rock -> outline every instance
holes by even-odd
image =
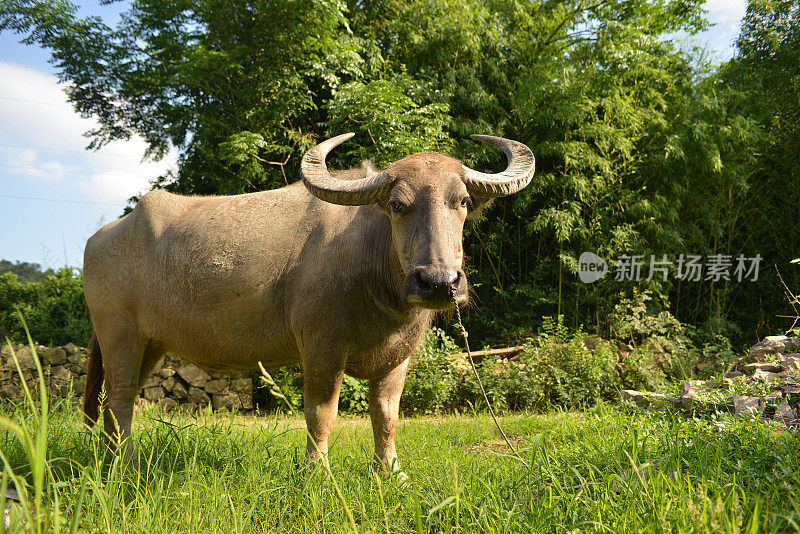
[[[176,381],[176,382],[172,390],[172,396],[179,400],[183,400],[188,398],[188,391],[185,385],[181,382]]]
[[[744,365],[743,369],[747,374],[752,375],[757,371],[762,371],[766,372],[775,373],[779,372],[783,369],[780,364],[776,362],[764,362],[760,363],[752,363]]]
[[[151,376],[145,380],[143,385],[143,389],[156,387],[162,385],[162,381],[161,376],[157,375],[155,376]]]
[[[73,392],[75,396],[79,397],[84,393],[86,386],[86,375],[79,375],[73,377]]]
[[[68,355],[76,355],[80,353],[79,347],[78,347],[71,342],[69,343],[63,347],[65,351],[66,351]]]
[[[160,369],[159,373],[162,377],[167,378],[169,378],[176,374],[176,370],[173,368],[168,366],[164,366]]]
[[[253,382],[251,378],[241,378],[232,380],[231,389],[235,392],[243,394],[251,394],[253,390]]]
[[[795,353],[800,351],[800,338],[786,338],[784,341],[784,351],[782,352],[789,353]]]
[[[188,397],[189,401],[195,403],[200,406],[204,406],[209,404],[211,400],[207,393],[204,390],[197,387],[190,387],[188,391]]]
[[[777,381],[781,378],[778,373],[773,372],[765,371],[761,369],[756,369],[752,376],[753,380],[761,380],[771,382]]]
[[[198,409],[198,405],[196,403],[192,402],[188,402],[182,405],[182,407],[187,411],[193,412],[197,410]]]
[[[632,402],[640,406],[647,406],[653,403],[664,399],[665,395],[656,393],[644,392],[633,390],[623,390],[620,396],[622,400]]]
[[[733,379],[746,375],[742,372],[738,371],[733,371],[724,374],[724,378],[729,379]]]
[[[177,381],[174,377],[168,377],[162,381],[161,385],[167,392],[171,392]]]
[[[796,371],[800,370],[800,358],[796,357],[788,358],[787,357],[783,365],[787,371]]]
[[[54,347],[45,351],[44,360],[47,363],[51,365],[64,365],[67,361],[67,354],[63,347]]]
[[[240,404],[240,409],[243,410],[249,411],[254,409],[254,403],[252,394],[246,393],[241,393],[238,395]]]
[[[159,374],[163,366],[164,366],[165,358],[163,357],[158,360],[158,361],[153,368],[152,373],[155,374]]]
[[[752,419],[760,415],[764,409],[764,404],[762,399],[758,397],[744,396],[733,396],[728,399],[729,404],[732,405],[734,414],[741,417]]]
[[[144,389],[144,398],[149,401],[154,402],[164,398],[166,396],[166,392],[163,387],[159,386],[154,387],[149,387]]]
[[[685,395],[705,386],[705,382],[698,380],[692,380],[694,381],[689,381],[682,384],[682,393]]]
[[[68,354],[67,358],[69,362],[79,366],[83,364],[85,370],[85,363],[87,359],[85,355],[80,353],[81,352],[77,352],[73,354]]]
[[[775,414],[773,418],[775,421],[783,423],[788,425],[788,424],[796,419],[795,415],[789,404],[787,400],[784,399],[783,401],[779,403],[776,409]]]
[[[768,336],[758,343],[751,347],[749,354],[749,358],[757,360],[762,359],[765,354],[775,354],[784,352],[785,346],[784,341],[789,338],[785,336]]]
[[[205,390],[208,394],[213,395],[218,395],[223,393],[229,387],[230,383],[229,378],[219,378],[210,380],[206,383]]]
[[[36,369],[36,362],[29,346],[20,346],[15,352],[17,361],[22,371],[32,371]],[[16,371],[16,366],[13,357],[9,355],[4,367],[9,370]]]
[[[65,382],[71,377],[71,374],[67,368],[62,365],[51,367],[52,378],[55,380]]]
[[[217,394],[212,397],[212,406],[215,411],[225,409],[231,411],[235,408],[241,408],[241,404],[238,395],[234,393],[229,393],[225,394]]]
[[[172,398],[168,397],[164,397],[157,401],[157,405],[161,407],[166,411],[172,411],[176,409],[179,405],[177,401]]]
[[[178,368],[177,374],[189,384],[197,388],[202,388],[211,377],[204,371],[198,367],[190,363]]]

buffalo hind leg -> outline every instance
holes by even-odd
[[[381,378],[370,380],[369,389],[369,403],[375,450],[375,459],[376,467],[381,471],[387,470],[399,473],[399,466],[395,446],[395,437],[397,424],[399,416],[399,404],[405,381],[409,361],[408,359]],[[403,478],[406,476],[400,473]]]
[[[111,440],[110,446],[115,449],[117,444],[127,439],[127,444],[121,452],[136,463],[136,456],[130,439],[134,402],[139,393],[140,373],[147,343],[138,332],[107,332],[97,331],[98,339],[102,348],[106,398],[104,414],[104,430]]]
[[[310,460],[315,461],[328,452],[328,439],[332,431],[337,418],[338,410],[338,403],[344,372],[342,367],[323,363],[324,359],[320,358],[316,360],[304,359],[304,396],[305,416],[308,434],[307,439],[307,453]]]

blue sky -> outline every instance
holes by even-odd
[[[112,143],[97,152],[84,151],[88,141],[82,134],[93,127],[95,121],[81,117],[72,110],[58,84],[46,51],[18,43],[18,36],[5,32],[0,34],[0,258],[39,263],[47,267],[80,266],[85,240],[100,227],[120,215],[129,197],[147,190],[150,181],[175,165],[175,153],[158,162],[141,160],[146,144],[140,139]],[[745,12],[746,0],[709,0],[706,4],[709,20],[716,25],[696,39],[720,59],[730,57],[740,21]],[[128,2],[120,2],[102,6],[97,2],[82,2],[81,14],[101,15],[110,25],[114,23]]]

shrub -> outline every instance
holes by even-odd
[[[86,345],[91,334],[91,324],[83,293],[83,281],[81,271],[70,268],[64,268],[53,274],[48,276],[40,283],[20,283],[14,273],[5,273],[0,276],[0,326],[13,341],[21,341],[25,336],[23,328],[14,310],[19,309],[27,319],[33,339],[41,343],[61,345],[71,342]]]
[[[632,351],[621,355],[619,363],[619,371],[623,389],[630,389],[650,391],[657,391],[663,389],[667,384],[667,377],[658,362],[655,354],[646,348],[637,348]]]
[[[460,352],[459,347],[441,329],[433,328],[427,332],[420,346],[412,357],[403,395],[401,399],[401,408],[404,413],[415,414],[437,413],[450,404],[455,390],[458,368],[453,354]]]
[[[289,404],[297,411],[303,413],[303,376],[301,364],[270,371],[270,375],[277,385]],[[282,400],[269,393],[269,386],[257,389],[258,394],[255,399],[259,407],[264,407],[267,411],[271,411],[275,410],[280,411],[286,409],[286,403]],[[260,380],[256,383],[263,384]]]
[[[362,380],[346,375],[344,377],[339,399],[339,410],[351,413],[369,413],[369,382],[366,380]]]
[[[83,279],[80,271],[69,268],[64,268],[49,276],[39,284],[38,290],[39,296],[35,306],[27,315],[29,324],[34,325],[31,331],[33,337],[43,343],[60,345],[72,342],[85,346],[88,342],[92,331],[91,322],[83,291]]]
[[[701,354],[694,346],[691,339],[692,329],[681,323],[665,308],[666,304],[663,297],[655,299],[650,291],[639,292],[635,290],[632,298],[623,298],[615,307],[609,318],[612,334],[618,339],[634,346],[634,351],[624,356],[621,363],[623,380],[627,388],[646,383],[657,385],[667,380],[676,380],[688,378],[692,375],[695,367],[700,361]]]
[[[21,342],[24,330],[15,309],[19,308],[23,311],[28,310],[35,304],[37,296],[37,285],[33,283],[23,283],[19,281],[17,275],[11,272],[0,274],[0,336],[8,336],[12,341]]]
[[[581,329],[571,334],[560,321],[545,318],[542,333],[534,340],[530,340],[524,347],[523,354],[516,360],[487,360],[482,362],[479,370],[489,399],[496,411],[540,408],[552,404],[569,407],[588,406],[594,404],[601,399],[610,397],[619,389],[619,377],[615,367],[616,357],[609,343],[601,341],[592,349],[586,346]],[[479,409],[485,404],[476,381],[471,374],[465,374],[459,388],[459,398]]]
[[[589,349],[584,342],[584,333],[579,329],[571,335],[560,320],[555,321],[551,318],[544,318],[543,329],[536,341],[527,345],[522,361],[531,376],[541,387],[543,394],[543,399],[553,404],[571,407],[592,405],[602,399],[611,397],[619,388],[619,379],[616,370],[616,356],[607,342],[600,341],[594,349]]]

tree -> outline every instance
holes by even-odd
[[[314,136],[322,134],[318,94],[329,95],[345,79],[359,77],[363,62],[357,52],[357,42],[348,32],[339,4],[335,1],[283,0],[266,2],[192,1],[164,2],[149,0],[134,1],[115,29],[95,17],[77,18],[75,6],[65,0],[57,2],[13,1],[4,3],[1,27],[26,35],[26,42],[52,49],[52,59],[62,81],[70,82],[65,91],[79,112],[96,117],[101,127],[89,133],[93,149],[115,139],[126,139],[137,132],[149,143],[148,155],[159,158],[173,145],[179,150],[178,176],[163,176],[157,184],[178,192],[202,194],[243,192],[275,187],[296,176],[297,163],[289,157],[314,145]]]
[[[800,7],[795,0],[750,0],[737,43],[737,55],[722,67],[720,75],[725,88],[734,96],[730,103],[731,110],[755,120],[760,134],[753,142],[753,149],[758,156],[749,170],[747,178],[749,189],[741,207],[739,247],[756,245],[766,260],[764,276],[734,303],[734,318],[743,324],[756,323],[764,333],[787,327],[791,322],[776,316],[792,313],[772,265],[779,268],[784,279],[795,292],[800,285],[800,269],[790,263],[800,249],[800,235],[797,231],[797,218],[800,213],[800,169],[797,164],[797,155],[800,151],[800,31]]]
[[[754,286],[726,283],[681,285],[672,278],[623,284],[608,278],[589,286],[576,281],[577,256],[591,250],[611,260],[623,253],[652,256],[749,252],[762,240],[752,211],[741,208],[754,194],[751,177],[764,115],[738,102],[752,89],[734,87],[697,53],[674,42],[675,31],[694,33],[706,27],[701,0],[442,0],[327,0],[161,2],[134,0],[116,29],[95,18],[79,19],[69,1],[8,0],[0,10],[0,29],[10,29],[53,51],[53,59],[77,109],[100,120],[92,146],[139,133],[149,142],[151,156],[160,156],[171,143],[180,150],[179,171],[154,185],[185,193],[234,193],[276,187],[299,179],[299,156],[319,139],[352,130],[357,138],[330,155],[332,166],[356,165],[365,157],[383,165],[410,152],[431,149],[449,153],[476,167],[502,168],[505,160],[496,149],[469,140],[469,133],[489,133],[528,143],[538,158],[535,182],[520,194],[495,201],[465,241],[480,305],[467,314],[468,327],[482,340],[533,332],[543,315],[564,314],[570,324],[587,323],[608,333],[607,315],[622,297],[644,289],[656,291],[675,315],[714,332],[735,332],[737,324],[749,332],[753,320],[731,308],[744,295],[749,310],[763,316]],[[754,16],[754,29],[772,23]],[[788,114],[781,131],[790,132]]]
[[[39,282],[43,280],[48,276],[53,274],[52,269],[43,270],[41,265],[36,263],[22,262],[18,261],[14,263],[4,259],[0,261],[0,274],[8,272],[15,273],[21,282]]]

